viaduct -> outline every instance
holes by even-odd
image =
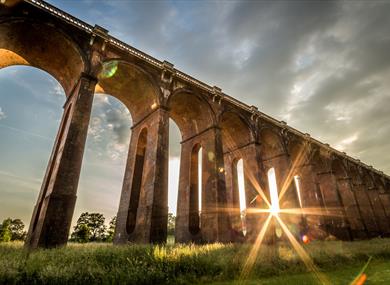
[[[132,133],[118,212],[114,244],[121,244],[129,241],[141,243],[158,243],[166,241],[168,208],[168,168],[169,118],[174,119],[182,135],[180,172],[175,239],[179,242],[233,242],[238,240],[253,241],[258,234],[264,219],[252,209],[268,208],[265,201],[269,194],[268,174],[271,168],[276,177],[278,189],[286,194],[280,197],[281,207],[319,209],[324,215],[306,216],[306,232],[317,239],[330,234],[342,240],[362,239],[390,235],[390,177],[347,155],[261,112],[254,106],[249,106],[229,96],[216,86],[210,86],[182,72],[166,61],[160,61],[109,35],[108,31],[98,25],[92,26],[40,0],[0,0],[0,68],[16,65],[28,65],[47,71],[61,84],[67,97],[61,122],[39,195],[33,213],[26,243],[29,248],[61,246],[67,242],[76,200],[77,189],[93,99],[95,92],[110,94],[124,103],[129,110],[133,119]],[[248,209],[245,238],[240,220],[237,161],[243,159],[246,204]],[[198,155],[202,148],[201,184],[199,182]],[[202,192],[202,209],[197,208],[200,188]],[[299,187],[299,204],[296,196]]]

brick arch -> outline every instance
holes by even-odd
[[[235,111],[231,110],[227,110],[222,113],[219,117],[218,124],[221,129],[222,134],[223,150],[224,152],[231,151],[238,148],[245,146],[252,142],[253,142],[254,138],[252,130],[248,121],[242,115]]]
[[[263,127],[260,131],[259,135],[263,157],[263,159],[266,159],[274,157],[282,154],[285,153],[285,152],[282,139],[278,132],[274,128],[270,127]]]
[[[348,177],[348,176],[345,164],[344,163],[340,158],[334,158],[331,163],[331,167],[333,175],[340,178],[344,178]]]
[[[390,180],[388,179],[386,179],[385,182],[385,191],[388,193],[390,193]]]
[[[352,183],[356,185],[360,185],[364,182],[363,181],[360,174],[358,167],[359,166],[353,163],[349,165],[348,173],[351,178]]]
[[[287,151],[290,157],[292,167],[297,168],[303,166],[307,163],[308,163],[311,158],[310,156],[311,154],[311,147],[309,143],[302,139],[297,137],[293,137],[288,143],[287,147]]]
[[[85,55],[77,44],[66,33],[62,32],[60,28],[51,26],[37,21],[33,21],[25,19],[18,19],[0,23],[0,68],[15,65],[25,65],[35,67],[44,70],[55,78],[61,84],[65,91],[66,95],[69,95],[76,84],[82,72],[89,72],[89,67]]]
[[[187,89],[178,89],[168,98],[167,105],[170,112],[170,116],[176,123],[180,130],[183,140],[187,139],[204,131],[216,125],[216,116],[210,104],[206,98],[197,92]]]
[[[377,188],[380,193],[385,193],[386,191],[385,183],[384,182],[382,178],[382,177],[377,174],[374,174],[374,182]]]
[[[374,176],[375,175],[372,171],[368,169],[363,169],[363,180],[366,186],[366,191],[370,201],[376,222],[378,226],[379,233],[381,236],[390,234],[390,227],[387,216],[386,211],[380,197],[380,192]]]
[[[160,106],[160,96],[161,94],[157,84],[152,75],[147,72],[139,66],[124,60],[118,59],[110,59],[103,62],[103,69],[98,76],[99,80],[97,87],[96,85],[95,93],[106,93],[120,100],[129,110],[135,124],[143,119]]]
[[[366,190],[368,190],[368,191],[375,188],[375,185],[374,180],[369,170],[368,170],[364,168],[362,171],[362,177],[363,181],[366,186]]]

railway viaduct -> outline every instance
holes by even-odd
[[[268,171],[274,169],[280,195],[281,207],[319,209],[324,215],[306,216],[307,233],[317,239],[331,234],[340,239],[348,240],[390,235],[390,177],[351,157],[263,113],[254,106],[249,106],[229,96],[216,86],[210,86],[178,70],[170,62],[158,60],[113,37],[103,27],[90,25],[40,0],[0,0],[0,68],[16,65],[28,65],[44,70],[58,80],[67,95],[63,116],[37,202],[34,209],[26,243],[29,248],[61,246],[67,242],[76,200],[77,189],[94,94],[98,92],[112,95],[124,103],[131,113],[133,126],[118,214],[114,244],[129,242],[152,243],[166,242],[167,224],[169,118],[174,119],[182,135],[180,173],[175,237],[177,242],[228,242],[240,240],[254,241],[264,220],[253,209],[268,208],[265,200],[269,198]],[[243,238],[238,199],[237,162],[243,159],[246,203],[248,211],[246,219],[246,236]],[[202,149],[201,186],[198,181],[198,151]],[[202,192],[202,210],[198,209],[199,188]],[[297,186],[300,191],[300,205],[297,201]]]

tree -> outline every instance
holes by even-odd
[[[114,235],[115,231],[116,223],[116,216],[114,216],[111,220],[109,224],[108,231],[107,229],[107,234],[105,240],[105,241],[110,242],[114,241],[113,240]]]
[[[5,219],[1,225],[0,234],[0,242],[7,242],[11,241],[12,235],[10,228],[10,225],[12,220],[9,218],[7,219]]]
[[[79,227],[77,233],[76,231],[73,233],[76,233],[74,237],[74,240],[78,242],[83,243],[89,242],[90,238],[90,228],[85,224],[81,224]],[[72,235],[73,237],[73,234]]]
[[[103,214],[97,213],[90,213],[86,212],[82,213],[77,222],[76,226],[74,227],[74,231],[71,236],[71,239],[79,242],[98,241],[104,241],[106,232],[106,227],[104,223],[105,221]]]
[[[24,224],[20,219],[16,219],[6,218],[0,226],[0,241],[6,242],[9,241],[24,240],[26,233],[24,230]]]
[[[24,230],[25,226],[21,219],[13,219],[15,220],[11,220],[10,227],[11,235],[11,239],[12,241],[19,240],[24,240],[26,236],[26,231]]]
[[[175,220],[176,218],[172,213],[168,213],[168,230],[167,234],[170,235],[174,235],[175,227]]]

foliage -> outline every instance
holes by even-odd
[[[6,218],[0,226],[0,242],[6,242],[11,241],[24,240],[26,235],[26,233],[24,230],[24,224],[20,219],[16,219]]]
[[[46,250],[38,250],[28,253],[23,250],[21,243],[7,243],[0,246],[0,284],[162,284],[209,284],[213,282],[231,282],[240,278],[242,268],[252,247],[244,244],[176,245],[172,246],[150,245],[138,245],[116,246],[101,243],[85,244],[70,244],[66,247]],[[349,284],[367,261],[369,257],[374,256],[367,272],[368,279],[367,284],[390,284],[390,239],[374,239],[368,241],[346,242],[333,241],[325,242],[315,241],[307,245],[303,245],[319,269],[330,278],[330,284]],[[313,275],[308,273],[306,268],[295,251],[287,244],[280,243],[277,256],[271,246],[264,245],[256,257],[256,261],[248,278],[252,281],[247,284],[318,284],[312,279]]]
[[[115,231],[116,223],[116,216],[114,216],[111,220],[109,224],[109,226],[107,230],[107,235],[106,233],[105,241],[110,242],[114,241],[113,240],[114,235]]]
[[[71,240],[80,242],[97,241],[104,241],[106,236],[106,225],[104,224],[105,220],[103,214],[97,213],[90,213],[86,212],[82,213],[78,220],[73,232],[71,236]]]
[[[26,236],[26,231],[24,230],[25,226],[21,219],[13,219],[10,224],[10,228],[12,236],[11,239],[13,241],[20,240],[24,240]]]
[[[3,242],[7,242],[11,241],[12,234],[10,229],[11,219],[7,218],[9,219],[4,220],[1,226],[0,233],[0,241]]]
[[[172,213],[168,213],[168,223],[167,234],[171,236],[175,235],[174,234],[175,228],[175,222],[176,218]]]

